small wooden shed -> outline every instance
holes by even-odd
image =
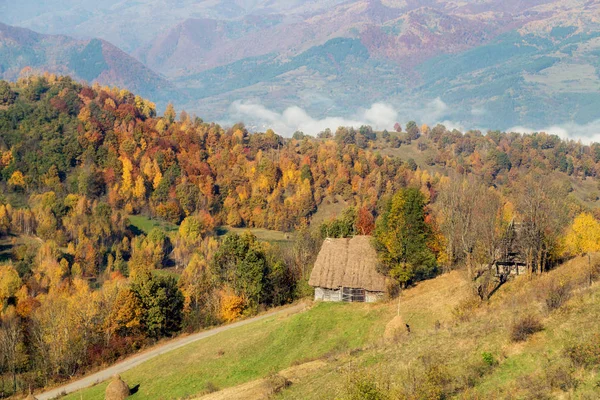
[[[377,271],[377,254],[371,243],[371,236],[356,236],[351,238],[329,239],[325,240],[319,253],[308,283],[315,288],[315,300],[328,301],[369,302],[375,302],[384,296],[386,286],[385,277]]]
[[[505,280],[512,275],[521,275],[526,274],[526,264],[521,245],[522,242],[523,228],[522,224],[518,223],[513,220],[508,226],[497,252],[495,265],[496,269],[496,276],[501,278],[501,280]]]

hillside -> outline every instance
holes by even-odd
[[[47,34],[68,34],[80,38],[98,37],[119,46],[163,76],[186,97],[167,97],[148,88],[148,70],[138,70],[139,80],[105,73],[103,83],[123,84],[151,97],[155,101],[168,99],[206,119],[231,122],[243,119],[250,126],[262,127],[295,113],[299,107],[313,119],[338,118],[329,122],[331,130],[337,128],[340,120],[366,123],[360,114],[374,103],[385,103],[395,110],[398,118],[413,117],[432,125],[441,121],[466,129],[491,129],[548,130],[587,138],[598,130],[596,110],[600,104],[598,62],[600,29],[597,18],[600,5],[582,0],[490,1],[457,2],[445,0],[420,1],[364,0],[315,2],[219,1],[199,3],[185,0],[174,7],[161,0],[126,3],[109,2],[99,7],[85,1],[72,9],[64,3],[53,1],[42,7],[0,5],[3,22],[32,28]],[[238,102],[267,108],[261,114],[239,112]],[[278,132],[290,137],[299,124],[294,121]],[[393,124],[384,118],[381,128],[390,129]],[[157,86],[164,92],[169,86],[162,80]],[[80,60],[86,55],[75,54]]]
[[[79,40],[64,35],[46,35],[22,28],[14,27],[0,23],[0,78],[10,80],[16,80],[24,67],[30,67],[34,73],[41,73],[45,72],[68,75],[92,83],[98,83],[103,85],[118,86],[134,91],[160,102],[166,103],[166,99],[177,100],[179,96],[173,85],[135,59],[111,44],[101,39]]]
[[[399,300],[376,305],[319,303],[301,314],[266,320],[225,333],[158,357],[123,374],[130,386],[139,385],[139,390],[131,398],[191,397],[206,391],[217,391],[198,399],[224,399],[235,394],[238,398],[257,399],[275,391],[275,398],[298,399],[363,398],[366,392],[379,393],[380,398],[444,398],[450,396],[481,398],[505,398],[516,395],[522,398],[573,396],[577,398],[595,398],[600,392],[597,386],[600,351],[594,341],[600,333],[595,322],[600,315],[600,287],[597,282],[590,288],[587,284],[587,258],[575,258],[540,278],[521,277],[508,282],[486,304],[474,300],[462,272],[454,271],[404,291]],[[522,316],[531,314],[541,319],[544,329],[521,342],[511,341],[511,329]],[[66,398],[102,399],[106,383]],[[557,287],[567,287],[568,292],[557,305],[548,301],[556,295]],[[289,378],[288,387],[279,383],[282,375]],[[166,365],[170,366],[169,374],[159,373]],[[600,256],[595,254],[592,260],[597,266]],[[405,322],[411,326],[410,334],[406,333]],[[399,308],[401,324],[395,316]]]
[[[153,103],[119,87],[86,86],[66,76],[26,76],[14,83],[0,82],[0,334],[13,339],[1,342],[4,364],[5,397],[31,388],[49,387],[107,365],[168,338],[217,326],[314,295],[307,282],[318,251],[324,238],[371,234],[378,253],[380,273],[387,275],[392,292],[454,269],[467,269],[480,299],[487,299],[503,281],[495,278],[493,266],[513,236],[514,220],[525,225],[519,251],[529,255],[524,262],[531,275],[543,275],[565,258],[600,249],[599,195],[600,144],[587,145],[543,133],[527,134],[450,130],[442,125],[420,127],[412,120],[392,132],[346,126],[311,137],[298,132],[289,140],[271,131],[252,133],[241,123],[225,128],[169,107],[160,118]]]

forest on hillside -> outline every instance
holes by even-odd
[[[397,124],[393,132],[376,132],[368,126],[322,131],[315,137],[299,132],[285,139],[271,130],[250,134],[241,122],[227,129],[170,107],[159,117],[153,103],[123,89],[81,85],[70,78],[47,75],[22,78],[17,83],[0,82],[0,397],[56,383],[118,359],[165,337],[223,323],[310,295],[307,278],[323,238],[370,234],[380,255],[381,271],[389,277],[390,296],[400,289],[454,268],[467,268],[475,294],[484,302],[500,283],[491,270],[510,224],[517,220],[523,227],[522,249],[530,274],[541,274],[566,257],[598,250],[600,227],[596,205],[599,196],[600,144],[586,145],[543,133],[529,134],[449,130],[440,125]],[[290,232],[285,244],[258,240],[249,228]],[[145,231],[131,222],[135,216],[161,222]],[[219,234],[223,226],[249,229],[246,233]],[[316,218],[325,209],[338,207],[336,218]]]

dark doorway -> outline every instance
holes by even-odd
[[[347,302],[365,302],[366,298],[365,291],[364,289],[354,288],[348,288],[344,287],[343,289],[342,287],[342,301]]]

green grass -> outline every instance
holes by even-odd
[[[279,394],[276,398],[297,399],[329,399],[339,397],[344,390],[350,372],[370,371],[400,388],[410,376],[419,376],[426,361],[447,369],[453,385],[463,385],[455,395],[473,398],[530,398],[539,389],[551,397],[596,398],[600,395],[600,370],[575,369],[573,376],[580,384],[568,393],[549,386],[545,373],[549,366],[568,362],[565,351],[568,346],[600,331],[600,281],[590,288],[586,283],[588,266],[586,257],[579,257],[540,277],[529,278],[525,276],[509,281],[488,301],[470,310],[468,320],[457,320],[453,311],[472,295],[469,281],[462,272],[455,271],[421,283],[403,292],[399,300],[374,305],[318,303],[309,311],[291,316],[274,317],[225,332],[153,359],[123,374],[124,379],[131,386],[140,385],[139,390],[132,398],[157,399],[191,396],[201,393],[209,383],[221,389],[262,378],[293,365],[316,359],[327,360],[324,365],[309,372]],[[545,329],[523,342],[513,343],[510,338],[511,327],[515,318],[530,313],[537,315]],[[571,282],[574,288],[570,300],[562,307],[551,312],[543,306],[551,282]],[[394,340],[382,340],[386,326],[399,310],[401,335]],[[68,399],[102,399],[105,383],[82,392],[70,395]],[[481,374],[477,372],[484,352],[491,354],[498,364]],[[405,333],[404,322],[411,325],[411,334]],[[464,385],[468,376],[472,383],[466,390]],[[591,262],[600,262],[600,255],[594,255]]]
[[[222,226],[217,228],[217,235],[220,236],[226,235],[228,233],[236,233],[241,235],[245,232],[250,232],[256,236],[258,240],[282,246],[290,245],[293,241],[294,237],[294,233],[289,233],[281,231],[272,230],[260,228],[238,228],[226,226]]]
[[[11,238],[12,237],[7,236],[5,237],[0,238],[0,262],[5,262],[10,260],[11,258],[12,253],[13,245]]]
[[[10,261],[12,257],[12,253],[15,248],[21,245],[26,245],[36,247],[40,245],[40,241],[34,237],[22,235],[17,236],[12,234],[6,236],[0,237],[0,262],[6,262]]]
[[[141,215],[131,215],[128,217],[130,225],[145,234],[148,234],[151,230],[155,228],[159,228],[167,232],[173,232],[178,230],[178,226],[174,224],[164,221],[154,219]]]
[[[157,276],[164,277],[172,277],[176,279],[178,281],[183,271],[183,269],[176,270],[175,268],[166,268],[164,269],[157,269],[153,270],[153,274]]]
[[[307,312],[286,317],[275,317],[230,330],[157,357],[121,375],[131,387],[139,385],[139,391],[130,398],[135,399],[154,399],[179,398],[201,393],[209,382],[220,388],[224,388],[266,376],[296,363],[364,346],[382,336],[385,323],[390,317],[389,307],[378,305],[320,303]],[[69,396],[65,399],[103,399],[106,382]]]
[[[344,200],[341,195],[336,195],[335,198],[331,196],[326,197],[318,207],[316,212],[311,216],[311,226],[318,226],[324,222],[334,219],[340,216],[345,209],[349,207],[349,203]]]

